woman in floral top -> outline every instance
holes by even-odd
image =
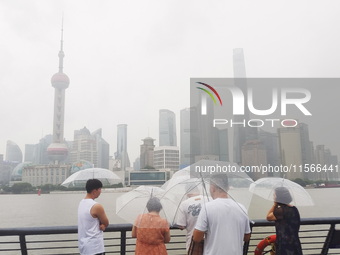
[[[147,204],[147,208],[149,213],[139,215],[135,221],[132,231],[132,237],[137,237],[135,255],[167,255],[165,243],[168,243],[170,240],[170,231],[168,222],[160,217],[159,213],[162,208],[162,206],[158,198],[152,196]]]

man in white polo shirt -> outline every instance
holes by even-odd
[[[198,217],[193,236],[194,242],[199,242],[204,239],[204,255],[242,255],[244,241],[249,241],[250,237],[250,222],[245,209],[244,206],[229,198],[227,193],[229,188],[228,182],[228,178],[226,174],[216,174],[211,177],[210,186],[210,194],[214,200],[205,204]]]

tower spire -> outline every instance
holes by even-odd
[[[60,44],[61,42],[60,48],[59,55],[58,53],[59,61],[59,73],[63,73],[63,59],[65,55],[63,51],[63,24],[64,16],[62,16],[61,32],[61,39]]]

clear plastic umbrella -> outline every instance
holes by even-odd
[[[122,195],[117,198],[116,203],[116,214],[129,223],[134,224],[138,216],[142,214],[149,213],[146,207],[147,203],[151,197],[158,197],[161,203],[162,208],[159,214],[161,218],[165,218],[168,222],[170,224],[175,214],[177,206],[176,197],[170,196],[164,197],[165,192],[162,188],[158,187],[146,186],[139,186],[139,187]]]
[[[102,181],[104,186],[105,185],[109,185],[116,184],[120,182],[121,182],[121,178],[117,175],[111,171],[106,169],[100,168],[90,168],[82,170],[76,172],[67,178],[61,185],[66,187],[73,186],[84,186],[88,179],[98,179]]]
[[[248,190],[253,181],[247,174],[241,171],[239,166],[228,162],[204,160],[201,160],[192,165],[180,170],[174,174],[170,180],[165,183],[162,187],[165,191],[164,197],[171,196],[175,196],[177,201],[177,209],[181,203],[188,198],[188,195],[197,194],[202,195],[204,203],[211,200],[209,190],[210,184],[213,176],[217,174],[228,175],[229,190],[226,190],[230,198],[243,205],[247,209],[249,208],[253,193]],[[197,169],[203,170],[201,173],[195,170]],[[207,172],[208,168],[211,172]],[[174,220],[175,222],[176,214]]]
[[[289,192],[292,199],[291,205],[300,206],[313,206],[314,204],[313,200],[307,191],[300,185],[294,182],[287,179],[274,177],[263,178],[259,179],[249,186],[249,190],[255,194],[267,200],[273,201],[286,204],[285,197],[277,197],[275,194],[275,189],[279,187],[285,187]]]

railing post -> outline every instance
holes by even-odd
[[[121,240],[120,247],[121,253],[119,254],[124,255],[126,254],[126,231],[122,230],[121,233]]]
[[[331,224],[331,226],[329,230],[328,234],[324,243],[324,245],[321,252],[321,255],[326,255],[328,254],[329,246],[333,236],[335,229],[335,224]]]
[[[28,254],[27,251],[26,241],[25,236],[24,234],[20,234],[19,237],[20,243],[21,253],[22,255],[26,255]]]

